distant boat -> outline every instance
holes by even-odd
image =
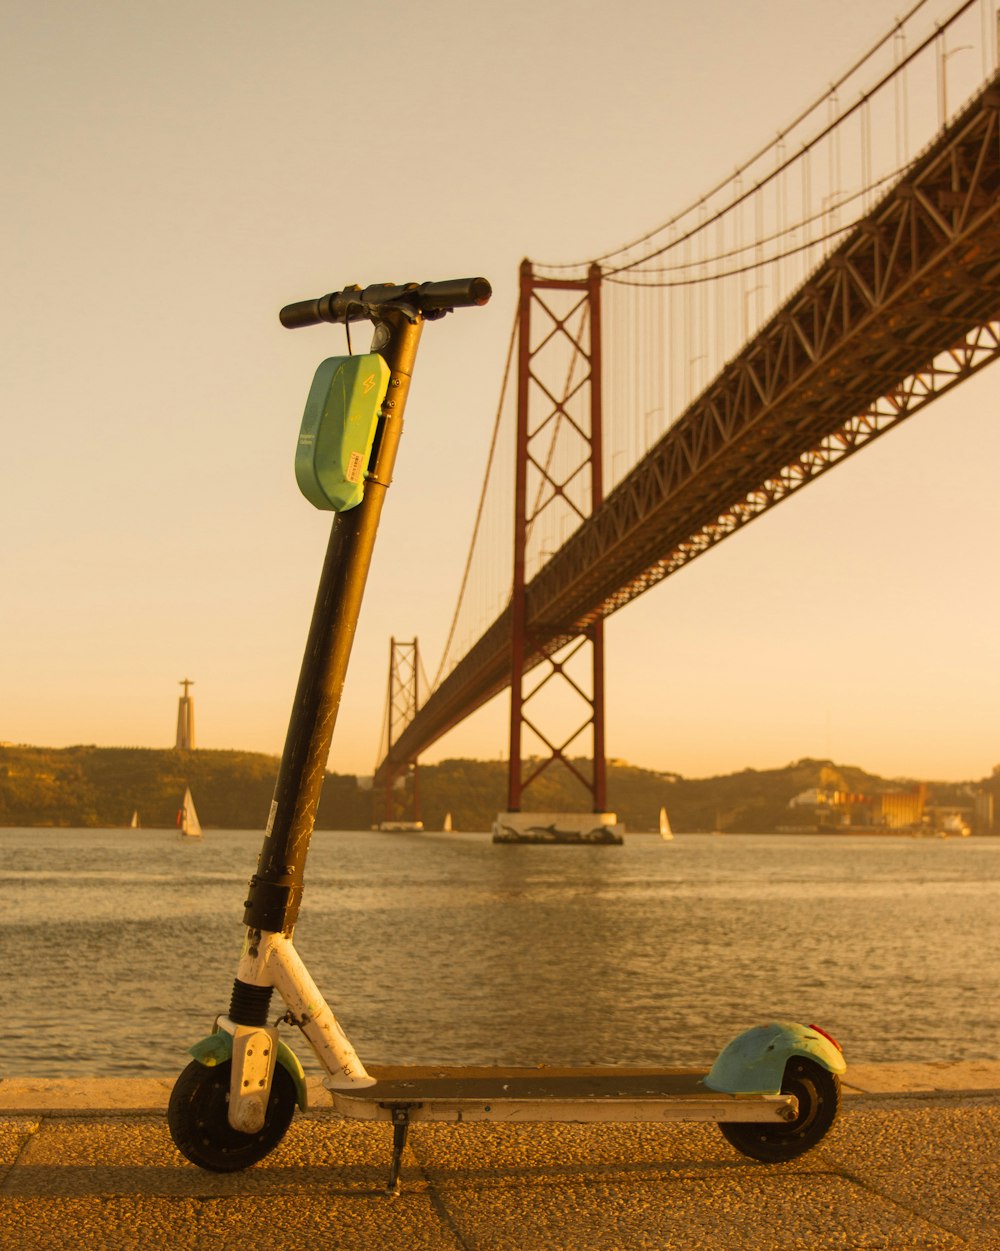
[[[447,812],[444,818],[443,825],[443,832],[452,832],[453,829],[451,812]]]
[[[192,838],[202,838],[202,828],[194,804],[190,788],[186,788],[181,807],[177,815],[177,824],[183,837]]]
[[[659,832],[661,839],[668,841],[674,838],[665,806],[661,807],[659,814]]]
[[[140,828],[139,815],[137,810],[134,810],[130,821],[129,828],[134,829]]]
[[[944,818],[939,832],[941,837],[968,837],[971,833],[971,828],[961,815],[953,814]]]

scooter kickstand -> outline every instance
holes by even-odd
[[[392,1197],[398,1197],[400,1193],[400,1186],[399,1177],[402,1155],[407,1142],[410,1120],[409,1109],[407,1105],[392,1107],[393,1139],[393,1150],[388,1183],[386,1189],[386,1194]]]

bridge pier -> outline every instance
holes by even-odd
[[[622,845],[624,828],[613,812],[597,812],[586,814],[575,812],[503,812],[496,815],[492,828],[492,842],[503,844],[549,844]]]

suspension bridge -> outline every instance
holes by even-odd
[[[420,690],[416,643],[401,677],[390,662],[389,701],[375,783],[387,791],[438,738],[506,687],[511,689],[508,808],[519,811],[524,790],[554,761],[574,772],[594,813],[604,810],[603,620],[1000,356],[1000,76],[997,71],[998,15],[992,0],[966,0],[935,22],[922,0],[813,103],[732,173],[671,219],[617,249],[568,265],[525,263],[483,489],[452,628],[436,676]],[[580,716],[556,734],[546,719],[557,685],[579,704]],[[524,734],[543,750],[524,766]]]

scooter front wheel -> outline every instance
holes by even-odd
[[[296,1093],[292,1076],[279,1064],[275,1069],[264,1124],[260,1130],[249,1134],[233,1129],[228,1121],[231,1061],[207,1067],[195,1059],[184,1069],[176,1081],[168,1104],[167,1119],[172,1139],[180,1152],[192,1163],[206,1170],[216,1172],[234,1172],[253,1165],[270,1153],[283,1137],[291,1121],[296,1105]]]
[[[781,1092],[794,1095],[798,1102],[798,1114],[794,1120],[786,1124],[742,1122],[720,1122],[719,1127],[726,1140],[743,1154],[765,1163],[778,1163],[792,1159],[808,1151],[822,1139],[834,1122],[840,1107],[840,1084],[838,1076],[809,1058],[796,1056],[786,1063]]]

